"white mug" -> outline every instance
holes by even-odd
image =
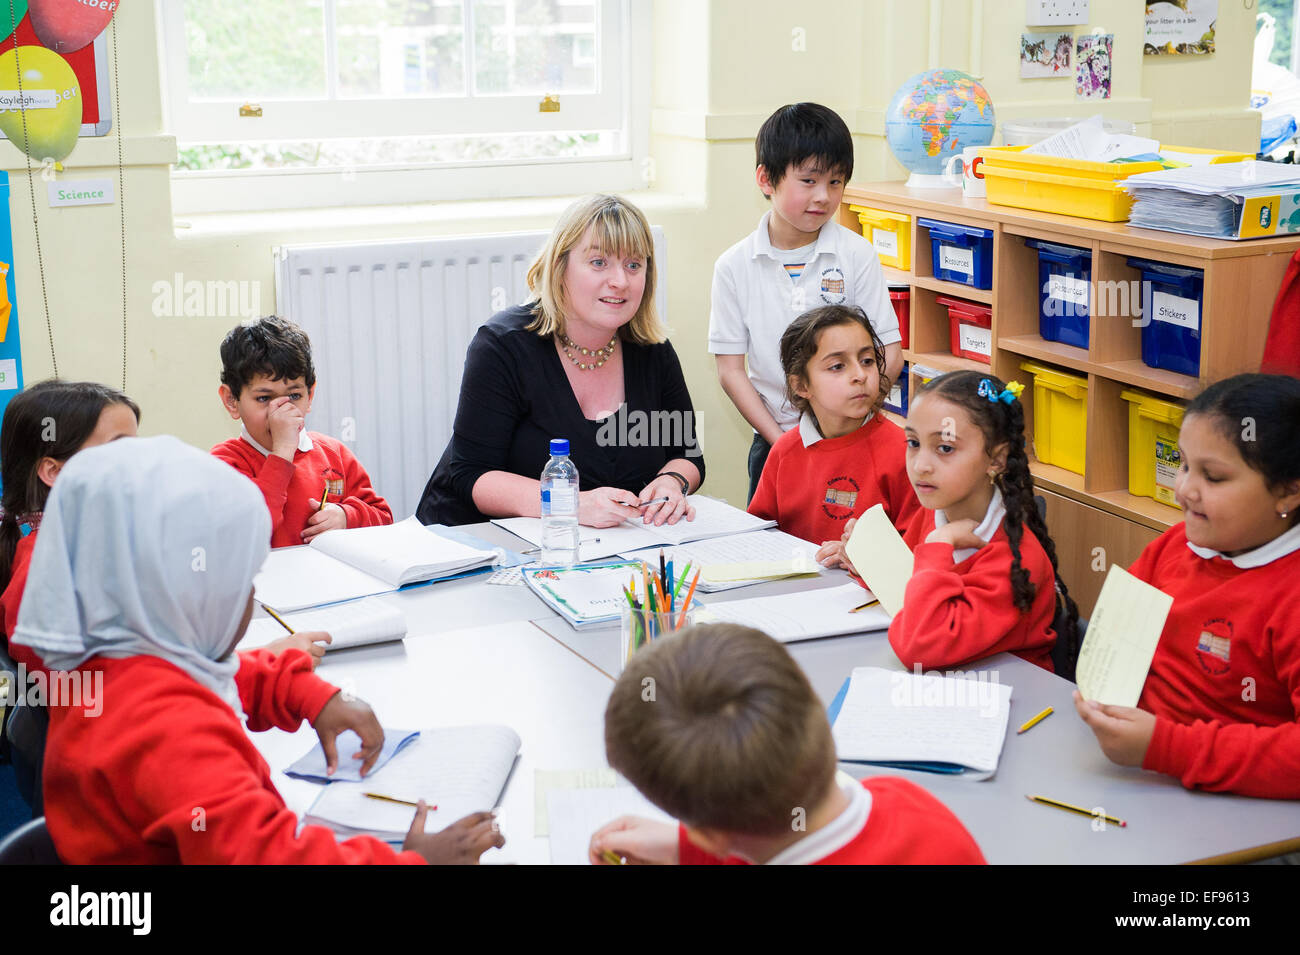
[[[964,198],[986,198],[986,185],[982,168],[983,162],[980,152],[983,147],[969,146],[963,149],[961,153],[952,155],[945,165],[944,176],[953,186],[961,185]],[[961,163],[961,174],[959,179],[954,169],[954,163]]]

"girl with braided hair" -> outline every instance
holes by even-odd
[[[908,476],[923,508],[903,537],[914,552],[914,572],[906,588],[903,607],[891,622],[889,643],[906,666],[954,667],[1002,652],[1010,652],[1053,672],[1052,652],[1058,637],[1052,625],[1060,603],[1065,609],[1068,668],[1072,671],[1077,653],[1077,610],[1058,574],[1055,546],[1036,507],[1025,448],[1023,409],[1018,397],[1023,386],[970,370],[942,375],[919,388],[910,405],[906,432]]]

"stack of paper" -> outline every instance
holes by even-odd
[[[1300,165],[1247,161],[1134,174],[1118,184],[1135,198],[1129,224],[1134,226],[1222,238],[1248,237],[1253,234],[1264,235],[1296,230],[1282,227],[1279,198],[1300,192]],[[1242,220],[1243,212],[1251,198],[1267,199],[1272,201],[1256,204],[1269,209],[1255,232]]]
[[[1090,118],[1067,128],[1025,149],[1025,153],[1088,161],[1109,162],[1159,152],[1159,143],[1155,140],[1129,135],[1106,133],[1102,115],[1098,114]]]
[[[966,775],[988,779],[996,770],[1009,722],[1011,687],[994,682],[990,673],[974,673],[972,679],[917,674],[871,667],[856,668],[830,709],[838,756],[843,761],[942,771],[966,771]]]
[[[887,629],[891,618],[879,605],[856,609],[874,601],[873,595],[856,584],[850,583],[836,587],[802,591],[786,594],[712,603],[695,617],[697,623],[729,622],[755,628],[782,642],[791,642]]]

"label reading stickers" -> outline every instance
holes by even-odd
[[[1197,300],[1173,295],[1165,292],[1153,291],[1151,312],[1153,321],[1164,322],[1193,330],[1199,330],[1200,318],[1200,304]]]

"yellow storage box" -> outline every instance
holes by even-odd
[[[1181,466],[1181,457],[1178,440],[1184,409],[1182,405],[1135,390],[1124,389],[1121,396],[1129,403],[1129,446],[1128,459],[1129,489],[1131,494],[1150,497],[1168,505],[1177,506],[1174,497],[1174,484]]]
[[[1085,467],[1086,415],[1088,385],[1086,377],[1034,362],[1024,360],[1019,367],[1033,375],[1034,425],[1033,445],[1036,458],[1041,462],[1054,465],[1082,475]]]
[[[1159,162],[1100,162],[1024,153],[1025,146],[986,148],[982,154],[988,202],[992,203],[1112,222],[1128,220],[1133,199],[1117,185],[1119,181],[1134,174],[1154,171],[1163,168]],[[1164,146],[1169,153],[1211,155],[1211,164],[1241,161],[1252,157],[1244,153],[1176,146]]]
[[[882,265],[892,267],[906,271],[910,269],[911,237],[911,215],[897,213],[851,204],[850,211],[857,214],[865,238],[873,245]]]

